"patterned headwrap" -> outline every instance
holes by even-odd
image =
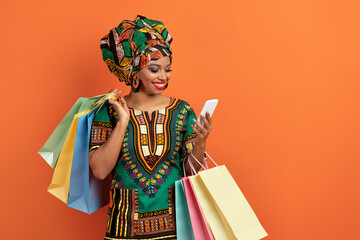
[[[172,53],[170,48],[170,44],[173,40],[168,31],[160,21],[152,20],[138,14],[134,21],[124,20],[116,27],[110,30],[109,34],[103,37],[100,45],[103,57],[103,58],[109,69],[120,81],[130,85],[133,77],[138,71],[164,56],[170,56],[170,63],[172,60]]]

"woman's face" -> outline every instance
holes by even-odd
[[[161,94],[165,89],[168,82],[171,77],[171,69],[170,58],[167,56],[161,58],[142,69],[135,75],[141,82],[140,92],[144,92],[151,95]]]

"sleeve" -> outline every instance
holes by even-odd
[[[183,120],[183,124],[182,131],[183,131],[182,138],[181,151],[181,155],[180,162],[184,161],[188,156],[192,150],[194,146],[194,141],[196,137],[196,134],[192,128],[191,124],[195,125],[193,119],[197,119],[197,118],[194,111],[190,106],[189,104],[186,104],[185,108],[182,110],[183,116],[182,115]]]
[[[196,134],[192,128],[191,125],[195,125],[194,121],[193,123],[193,119],[197,119],[197,117],[194,111],[189,105],[186,106],[186,111],[184,125],[184,134],[182,142],[182,150],[181,163],[182,168],[184,163],[185,165],[184,159],[185,161],[193,149],[194,145],[195,145],[194,141],[196,137]],[[206,153],[204,153],[204,162],[205,166],[207,165],[206,160]]]
[[[191,126],[192,124],[194,125],[193,119],[197,119],[195,113],[191,107],[189,105],[189,108],[186,115],[185,128],[185,134],[184,134],[182,142],[183,142],[182,147],[183,149],[182,154],[183,152],[182,160],[187,157],[188,154],[192,151],[194,144],[195,143],[193,143],[196,137],[196,133],[193,130]]]
[[[93,150],[98,148],[107,141],[111,134],[113,129],[114,124],[113,124],[111,112],[111,108],[107,102],[96,114],[92,124],[90,139],[90,142],[89,151]]]

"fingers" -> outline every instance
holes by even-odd
[[[122,98],[124,97],[120,97],[120,99],[118,98],[110,98],[109,97],[108,102],[114,106],[118,104],[121,106],[125,107],[125,105],[127,109],[127,106],[126,101]]]
[[[123,91],[115,89],[117,91],[113,92],[117,95],[118,95]]]
[[[204,138],[204,136],[195,126],[191,124],[191,126],[193,130],[196,134],[197,137]]]
[[[212,126],[212,119],[209,113],[207,111],[207,113],[209,117],[209,121],[211,128]]]
[[[116,90],[112,89],[108,92],[108,96],[110,94],[111,95],[115,97],[116,97],[115,91],[117,90],[115,89]],[[109,97],[108,100],[109,103],[111,103],[110,99],[111,100],[115,100],[111,97]]]
[[[207,129],[207,130],[211,127],[208,119],[206,118],[202,115],[200,115],[200,118],[204,124],[205,129]]]
[[[110,104],[114,106],[117,102],[117,100],[113,98],[109,98],[108,101]]]
[[[207,136],[207,131],[203,125],[199,122],[197,120],[193,119],[194,122],[198,128],[197,131],[201,133],[201,135]],[[195,126],[194,128],[196,129]]]
[[[209,112],[206,112],[206,118],[207,119],[203,118],[203,122],[207,125],[205,125],[209,132],[210,130],[211,132],[212,126],[212,120]]]
[[[212,128],[212,120],[210,115],[207,111],[206,113],[206,117],[205,117],[202,115],[200,115],[200,118],[201,120],[204,124],[205,129],[210,132]]]
[[[199,130],[203,132],[204,131],[206,131],[205,127],[199,122],[195,119],[193,119],[193,120],[195,124],[198,128]]]
[[[200,119],[204,124],[203,126],[201,123],[194,119],[193,120],[195,124],[198,128],[197,128],[193,125],[191,125],[191,126],[193,130],[196,134],[200,141],[206,141],[206,139],[210,133],[210,132],[212,128],[212,120],[210,115],[207,111],[206,113],[206,117],[202,115],[200,115]]]
[[[114,94],[117,98],[118,96],[122,91],[117,89],[116,89],[112,89],[108,92],[112,94]]]
[[[114,100],[118,102],[120,102],[120,100],[121,96],[117,96],[123,91],[116,89],[111,89],[109,92],[109,94],[113,94],[116,98],[112,99],[112,100],[109,99],[109,104],[110,102],[113,106],[115,103],[114,101],[111,101]]]
[[[127,110],[128,110],[128,107],[126,102],[124,98],[122,96],[120,99],[120,102],[123,108]]]

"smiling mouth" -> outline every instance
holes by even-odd
[[[160,82],[155,82],[153,83],[156,88],[160,90],[163,90],[166,86],[166,82],[158,83]]]

